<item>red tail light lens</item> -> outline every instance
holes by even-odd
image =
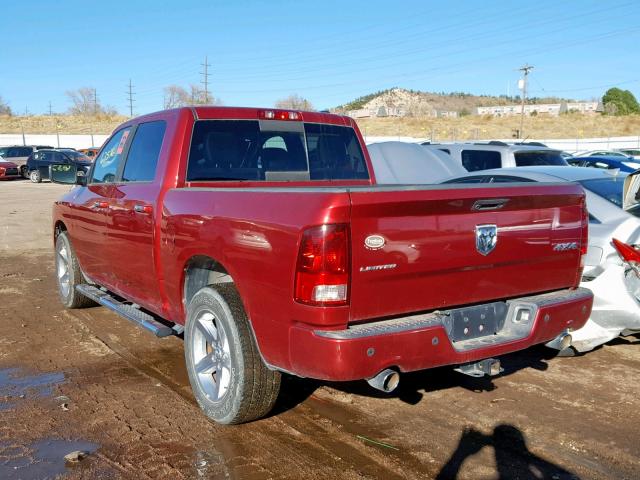
[[[298,255],[295,282],[295,300],[301,303],[318,306],[333,306],[346,305],[348,301],[349,273],[350,266],[349,249],[349,230],[347,225],[341,224],[314,226],[303,231]]]
[[[614,238],[612,240],[614,246],[622,259],[626,262],[640,262],[640,251],[629,245]]]

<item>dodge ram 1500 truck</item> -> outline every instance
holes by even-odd
[[[279,393],[281,373],[335,381],[363,379],[382,391],[393,391],[401,373],[450,364],[469,375],[498,374],[501,366],[493,357],[555,339],[569,343],[571,330],[581,327],[590,315],[592,293],[578,287],[587,239],[587,216],[583,191],[577,184],[376,185],[369,155],[355,122],[347,117],[322,113],[250,108],[196,107],[163,111],[133,119],[118,127],[100,151],[88,175],[78,175],[73,165],[52,165],[52,180],[77,185],[54,204],[53,231],[60,298],[67,308],[85,307],[97,301],[160,336],[184,333],[185,360],[194,395],[208,417],[220,423],[238,423],[258,418],[270,411]]]

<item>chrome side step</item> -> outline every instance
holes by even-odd
[[[166,337],[176,333],[172,328],[157,321],[153,316],[142,311],[135,306],[121,302],[114,298],[109,293],[94,286],[86,284],[76,286],[76,290],[81,294],[110,309],[125,318],[153,333],[157,337]]]

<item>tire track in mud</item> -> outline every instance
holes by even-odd
[[[383,435],[370,428],[360,430],[348,421],[355,413],[344,411],[344,406],[313,394],[302,404],[297,405],[292,409],[241,427],[253,429],[253,434],[259,437],[260,442],[279,441],[279,448],[283,448],[292,453],[304,451],[308,466],[329,463],[340,468],[340,472],[350,472],[357,478],[383,478],[388,479],[419,478],[424,473],[412,457],[401,452],[383,452],[356,439],[359,434],[378,439]],[[192,394],[188,384],[181,383],[133,353],[120,340],[117,334],[104,332],[96,324],[96,319],[107,315],[112,322],[124,322],[123,328],[138,329],[134,325],[105,310],[99,312],[92,310],[65,311],[64,316],[79,323],[107,348],[123,359],[132,367],[175,393],[201,416],[203,421],[208,421],[201,412]],[[216,450],[223,451],[229,446],[215,440],[211,442]],[[243,441],[231,441],[234,449],[242,448]],[[233,429],[237,427],[214,426],[218,429]],[[153,342],[159,342],[155,338],[143,332]],[[286,390],[283,394],[287,403]]]

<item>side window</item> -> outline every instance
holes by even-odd
[[[166,128],[166,121],[155,121],[146,123],[140,124],[136,131],[130,147],[125,166],[122,179],[124,181],[153,181],[160,152]]]
[[[496,168],[501,168],[501,157],[500,152],[495,151],[477,150],[463,150],[461,153],[463,167],[469,172]]]
[[[40,159],[42,162],[49,163],[53,163],[54,157],[53,152],[49,151],[44,151],[46,152],[42,152]]]
[[[52,162],[58,164],[64,164],[69,163],[69,160],[67,156],[60,152],[54,152]]]
[[[130,132],[130,128],[126,128],[117,132],[109,141],[101,153],[99,157],[96,158],[91,183],[103,183],[114,182],[119,161],[122,155]]]

